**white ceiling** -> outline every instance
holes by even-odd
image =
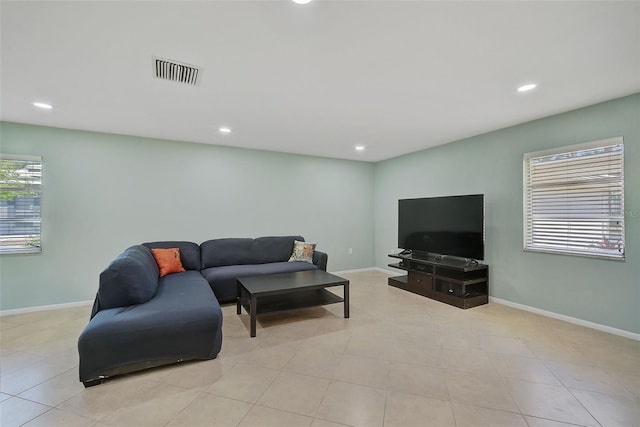
[[[626,95],[640,92],[640,2],[521,2],[339,1],[317,0],[303,7],[288,1],[237,1],[1,2],[1,119],[5,121],[348,159],[377,161]],[[195,88],[152,77],[153,55],[203,67],[201,84]],[[515,89],[527,81],[540,85],[524,95]],[[46,112],[31,106],[34,101],[50,102],[55,108]],[[222,125],[234,129],[228,136],[216,131]],[[365,152],[353,151],[356,144],[366,145]]]

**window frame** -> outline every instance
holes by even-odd
[[[40,182],[37,196],[39,200],[39,207],[38,211],[39,215],[32,218],[38,222],[38,233],[35,238],[37,242],[37,245],[31,247],[27,242],[20,247],[16,247],[6,249],[0,244],[0,255],[25,254],[42,253],[42,181],[43,161],[42,156],[10,154],[0,153],[0,160],[10,160],[24,162],[36,162],[40,164]],[[0,230],[0,239],[10,235],[1,234]],[[0,216],[3,219],[10,219],[10,217],[6,217]],[[33,238],[25,237],[29,240]]]
[[[523,250],[527,252],[534,252],[573,256],[624,261],[626,246],[625,238],[624,181],[624,137],[616,137],[534,152],[523,154]],[[610,253],[573,249],[566,247],[562,249],[546,247],[542,245],[536,246],[533,242],[533,215],[530,210],[531,198],[530,190],[531,186],[529,181],[531,160],[556,155],[561,155],[581,151],[585,151],[602,148],[617,146],[621,146],[619,154],[621,178],[617,183],[620,187],[620,217],[611,215],[609,221],[620,220],[621,249],[619,255]]]

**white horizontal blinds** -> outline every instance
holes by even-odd
[[[42,161],[40,157],[7,155],[2,154],[0,158],[0,253],[40,252],[41,248],[41,193]]]
[[[525,156],[525,193],[524,208],[525,226],[524,249],[580,255],[624,259],[624,208],[623,147],[622,138],[604,141],[601,145],[587,144],[580,146],[567,147],[570,151],[538,153],[532,153]]]

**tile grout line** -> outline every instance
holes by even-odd
[[[528,424],[530,424],[526,417],[541,419],[552,419],[534,415],[523,414],[520,405],[514,398],[514,392],[510,386],[511,382],[517,382],[523,384],[527,384],[547,386],[568,392],[581,406],[590,417],[598,424],[602,424],[587,408],[583,402],[577,398],[575,393],[581,392],[583,390],[580,386],[573,388],[568,387],[566,380],[562,381],[556,372],[547,367],[552,363],[561,366],[568,363],[574,365],[579,365],[584,364],[575,362],[581,360],[577,352],[586,350],[591,345],[597,345],[597,343],[606,343],[612,341],[606,336],[595,336],[589,339],[585,344],[581,345],[575,341],[578,338],[568,335],[573,333],[573,327],[569,326],[559,325],[558,327],[548,322],[535,322],[528,318],[519,323],[513,328],[504,329],[504,327],[490,330],[488,336],[492,336],[516,339],[522,341],[531,352],[531,356],[517,354],[512,356],[536,360],[547,370],[550,376],[547,381],[550,382],[554,378],[559,384],[549,384],[536,381],[537,376],[528,377],[534,379],[526,379],[512,378],[508,375],[510,371],[501,371],[496,369],[496,374],[491,376],[500,378],[501,383],[507,390],[508,394],[514,403],[519,415],[523,417]],[[590,363],[583,366],[597,368],[606,372],[612,379],[608,382],[608,386],[616,386],[612,389],[619,392],[628,391],[628,400],[633,403],[640,402],[640,396],[634,390],[629,383],[624,382],[622,377],[629,368],[625,368],[633,359],[628,358],[622,359],[620,363],[615,365],[620,372],[612,373],[605,369],[608,360],[618,360],[605,357],[606,356],[598,353],[586,358]],[[332,383],[341,383],[355,385],[377,390],[382,390],[373,386],[337,380],[335,380],[335,372],[330,379],[315,376],[300,372],[286,370],[290,364],[292,359],[291,357],[285,365],[277,370],[278,374],[272,380],[255,402],[247,402],[223,396],[220,397],[250,404],[249,410],[244,415],[240,423],[246,418],[247,414],[257,406],[264,407],[268,407],[259,403],[260,400],[274,383],[278,377],[285,372],[315,378],[326,380],[326,385],[319,403],[315,408],[314,415],[310,418],[321,420],[317,416],[322,405],[326,400],[328,390]],[[385,393],[385,399],[383,415],[383,423],[386,416],[389,403],[389,393],[394,392],[391,388],[391,366],[394,362],[393,357],[383,358],[373,357],[367,354],[363,354],[351,353],[347,351],[348,347],[354,336],[353,329],[341,329],[350,333],[346,345],[342,346],[340,352],[340,358],[346,354],[368,358],[373,360],[384,361],[389,367],[386,376],[386,382],[383,390]],[[411,324],[411,321],[419,322],[420,319],[411,313],[405,317],[396,306],[399,304],[404,304],[405,299],[400,300],[399,294],[393,297],[399,300],[398,303],[389,301],[384,310],[386,318],[386,322],[394,325],[403,324]],[[482,332],[483,327],[491,328],[492,323],[498,320],[501,313],[491,309],[491,307],[487,307],[484,311],[479,310],[472,315],[465,317],[464,325],[470,324],[477,320],[482,324],[482,328],[477,328]],[[435,308],[439,310],[433,313],[429,316],[429,320],[424,320],[423,324],[430,324],[436,326],[432,328],[434,333],[448,330],[443,325],[447,318],[458,313],[449,313],[439,309],[440,307],[425,305],[424,309],[431,310]],[[45,380],[38,384],[24,390],[17,394],[5,393],[8,398],[15,397],[22,400],[28,401],[45,406],[51,406],[19,396],[22,394],[67,373],[75,368],[70,369]],[[562,345],[553,346],[552,343],[546,350],[544,346],[548,343],[551,338],[556,338],[560,339],[567,337],[572,345],[563,356],[562,349]],[[637,349],[624,343],[613,342],[613,347],[625,352],[624,354],[633,354]],[[456,414],[453,410],[454,401],[451,400],[450,385],[445,376],[445,384],[447,392],[447,398],[455,420],[457,426]],[[77,394],[59,404],[50,408],[45,413],[38,415],[41,416],[50,413],[54,408],[72,414],[76,413],[58,408],[70,400],[76,398]],[[178,414],[183,413],[197,398],[205,393],[215,396],[215,394],[204,391],[199,391],[195,398],[181,410]],[[616,393],[611,393],[594,390],[585,390],[586,392],[600,394],[616,398],[620,396]],[[7,348],[8,352],[20,352],[29,353],[46,358],[37,353],[31,353],[32,347],[23,347],[27,350],[18,350]],[[365,313],[369,322],[373,324],[384,321],[385,317],[372,317]],[[298,345],[294,351],[299,351],[307,338],[294,339]],[[494,408],[477,405],[469,405],[481,408],[485,408],[494,411],[509,413],[515,413],[510,411],[506,411]],[[447,371],[442,364],[442,358],[437,361],[440,365],[438,368],[444,375]],[[489,351],[485,351],[486,354],[503,355],[507,356],[512,354]],[[397,363],[423,367],[423,365],[418,365],[397,361]],[[61,348],[62,342],[55,342],[55,348]],[[438,349],[450,348],[443,344],[439,344]],[[279,409],[278,410],[298,415],[304,415],[293,412]],[[603,408],[596,406],[592,406],[589,400],[590,407],[600,410]],[[35,343],[39,350],[43,348],[41,344]],[[424,396],[418,394],[408,393],[423,398]],[[468,371],[460,371],[452,370],[452,372],[459,372],[463,373]],[[583,331],[579,331],[578,337],[582,336]],[[183,386],[177,386],[186,390],[190,389]],[[247,353],[243,351],[237,354],[240,355]],[[341,331],[337,330],[325,333],[331,333]],[[545,329],[551,329],[550,333],[545,331]],[[393,320],[389,320],[389,316],[393,316]],[[77,416],[86,417],[82,413]],[[579,418],[571,417],[574,421]],[[539,379],[546,380],[544,376]],[[169,422],[175,419],[175,415]],[[361,324],[366,326],[367,322]],[[348,328],[347,324],[344,328]],[[312,331],[311,335],[315,335]]]

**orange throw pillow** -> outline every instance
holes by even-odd
[[[179,248],[159,249],[155,248],[151,250],[160,270],[160,277],[163,277],[169,274],[186,271],[181,263],[180,252]]]

